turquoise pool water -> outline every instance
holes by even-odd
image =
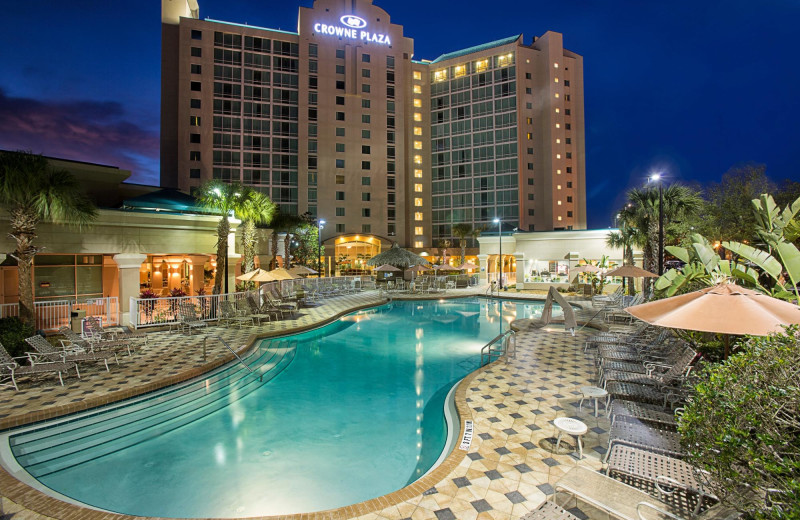
[[[186,517],[231,517],[308,512],[344,506],[395,491],[422,476],[440,456],[448,436],[443,411],[446,394],[456,382],[478,367],[480,348],[516,318],[537,316],[542,304],[471,300],[403,301],[352,314],[314,331],[266,341],[246,357],[247,363],[264,376],[263,383],[235,363],[195,380],[137,399],[11,434],[8,442],[19,464],[45,486],[77,501],[110,511],[143,516]]]

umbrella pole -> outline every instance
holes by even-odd
[[[723,335],[724,341],[724,359],[728,359],[730,352],[730,337],[727,333]]]

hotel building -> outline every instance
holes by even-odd
[[[434,251],[442,239],[452,239],[452,225],[464,222],[486,230],[498,229],[492,220],[499,216],[506,229],[537,231],[586,228],[582,57],[563,48],[561,33],[548,32],[526,44],[521,34],[421,61],[414,56],[413,42],[385,11],[368,0],[316,0],[312,8],[300,7],[297,33],[200,18],[196,0],[162,0],[162,76],[161,185],[187,191],[210,179],[241,182],[266,192],[284,213],[302,214],[307,212],[327,222],[322,234],[329,259],[339,257],[346,247],[370,256],[394,241],[418,251]]]

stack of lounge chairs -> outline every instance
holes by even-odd
[[[36,335],[25,339],[26,343],[33,348],[35,352],[27,354],[31,364],[59,362],[64,363],[73,363],[77,365],[83,363],[95,363],[99,362],[103,363],[107,371],[109,371],[108,360],[113,355],[106,352],[99,351],[97,352],[87,351],[80,348],[74,348],[68,347],[56,348],[42,336]],[[116,355],[114,352],[113,356],[116,360]]]
[[[18,391],[17,379],[21,376],[29,376],[46,374],[51,375],[57,373],[61,386],[64,386],[63,380],[63,376],[74,370],[79,379],[80,377],[76,362],[55,361],[49,362],[41,362],[34,364],[21,365],[17,360],[23,360],[30,361],[29,356],[14,358],[10,355],[2,344],[0,344],[0,386],[8,386],[13,388]]]

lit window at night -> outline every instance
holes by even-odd
[[[558,68],[559,67],[558,63],[554,63],[554,68]]]
[[[422,106],[422,102],[421,99],[414,99],[413,102],[413,106],[419,108]]]
[[[532,138],[532,132],[531,134],[530,132],[526,134],[527,140],[531,140]]]
[[[556,154],[556,159],[561,159],[561,154]]]
[[[488,59],[483,59],[485,60],[479,60],[475,62],[475,71],[478,72],[483,72],[487,70],[488,68]]]
[[[415,227],[415,235],[422,235],[424,234],[423,227],[419,226],[417,227]]]
[[[557,220],[560,221],[562,220],[562,217],[560,216],[558,216]]]
[[[422,164],[422,157],[419,155],[414,155],[414,156],[413,160],[415,164]],[[560,159],[560,156],[559,157]]]
[[[555,108],[555,113],[560,113],[560,109],[559,108]]]
[[[413,74],[413,79],[416,80],[420,80],[422,79],[422,75],[420,71],[414,71]]]
[[[423,149],[422,148],[422,141],[414,141],[414,149],[419,150]]]
[[[559,98],[560,97],[559,93],[555,93],[554,97],[557,98]]]
[[[463,65],[459,65],[454,67],[454,76],[457,77],[463,77],[466,73],[466,67]]]
[[[414,113],[413,119],[415,120],[413,121],[421,122],[422,120],[422,114],[420,113]]]
[[[422,87],[419,85],[414,85],[413,88],[413,93],[416,94],[422,94]]]
[[[556,173],[559,175],[563,172],[559,169],[557,169]]]
[[[558,200],[557,203],[557,205],[562,205],[562,201],[560,200]]]
[[[560,128],[560,123],[556,123],[555,126],[557,129]]]
[[[414,247],[420,248],[424,247],[422,241],[415,241],[414,243]]]
[[[417,178],[422,178],[423,176],[423,171],[420,169],[415,169],[414,172],[414,177]]]
[[[423,205],[423,199],[421,198],[414,198],[414,206],[418,207],[422,207]],[[559,203],[560,205],[560,202]]]
[[[417,221],[423,221],[423,213],[421,212],[415,212],[414,216],[414,220]]]
[[[560,144],[561,142],[560,138],[557,138],[556,141],[557,144]]]
[[[506,55],[502,55],[498,57],[498,66],[501,67],[505,67],[511,64],[513,57],[513,53],[510,53]]]
[[[556,77],[555,79],[554,77],[554,82],[557,83],[559,83],[559,79]]]
[[[422,135],[422,128],[420,127],[414,127],[414,135]]]
[[[559,185],[557,185],[557,189],[560,190],[562,189],[562,187],[559,183]],[[559,203],[560,205],[560,202]]]
[[[439,82],[443,81],[447,79],[447,70],[445,69],[441,69],[443,70],[434,71],[434,80],[435,82]]]
[[[414,191],[417,192],[422,192],[423,190],[423,185],[421,184],[414,184]]]

